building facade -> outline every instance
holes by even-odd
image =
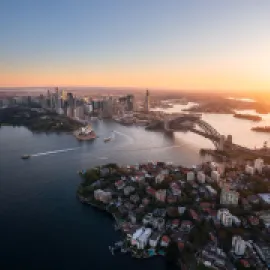
[[[230,190],[226,188],[223,188],[221,191],[220,200],[220,204],[227,205],[237,205],[238,203],[239,197],[239,193],[235,191]]]

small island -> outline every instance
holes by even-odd
[[[250,130],[252,130],[256,132],[270,133],[270,126],[262,126],[260,127],[254,127]]]
[[[48,110],[41,108],[34,108],[15,106],[17,107],[12,107],[4,108],[0,109],[0,122],[2,126],[6,125],[17,126],[25,126],[30,130],[34,132],[71,132],[77,130],[83,126],[82,123],[75,120]]]
[[[235,116],[233,117],[241,119],[249,120],[253,121],[258,122],[262,120],[262,117],[256,115],[246,114],[241,114],[237,113],[233,115]]]

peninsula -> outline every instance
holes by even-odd
[[[25,126],[30,130],[34,132],[71,132],[78,129],[83,126],[80,122],[67,117],[45,109],[40,108],[18,107],[20,106],[16,107],[0,108],[0,122],[2,125]]]
[[[265,165],[263,160],[257,159],[251,164],[219,164],[212,162],[203,164],[189,168],[162,162],[151,162],[133,165],[121,166],[109,164],[78,172],[82,176],[82,181],[77,191],[77,196],[81,202],[108,212],[114,217],[116,223],[114,227],[122,232],[123,239],[110,249],[113,255],[117,250],[129,254],[136,258],[147,258],[158,255],[180,266],[195,269],[204,265],[210,265],[216,269],[238,269],[245,264],[249,264],[250,269],[267,269],[270,263],[270,247],[269,226],[270,204],[269,198],[270,194],[265,192],[270,191],[270,173],[269,166]],[[264,254],[264,258],[260,257],[260,252]]]
[[[233,115],[235,116],[233,117],[247,120],[249,120],[253,121],[258,122],[262,120],[262,117],[256,115],[246,114],[239,114],[237,113]]]
[[[263,126],[259,127],[260,126],[256,127],[253,127],[252,130],[258,132],[270,133],[270,126]]]

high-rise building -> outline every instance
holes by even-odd
[[[144,108],[145,112],[149,112],[150,107],[149,102],[149,91],[147,88],[145,98]]]
[[[220,199],[220,204],[227,205],[236,205],[238,204],[239,194],[238,192],[230,190],[226,188],[223,188],[221,192]]]
[[[246,248],[246,242],[239,236],[233,236],[232,241],[232,246],[233,250],[237,256],[241,256],[244,255]]]
[[[231,227],[232,225],[233,218],[231,213],[230,213],[228,209],[219,209],[217,213],[217,218],[221,223],[223,225],[226,227]]]
[[[47,108],[51,109],[52,108],[51,99],[51,95],[50,90],[47,90],[47,96],[46,100],[47,102]]]
[[[41,107],[43,108],[47,108],[47,99],[46,98],[42,93],[39,98]]]
[[[74,117],[74,116],[75,100],[72,93],[67,93],[67,116],[70,117]]]
[[[107,118],[111,118],[113,113],[113,101],[112,97],[110,97],[105,99],[104,98],[102,105],[103,103],[102,113],[102,117]]]
[[[127,95],[126,100],[126,105],[127,111],[133,111],[134,109],[134,96],[132,95]]]
[[[59,91],[58,86],[55,91],[55,111],[60,114],[64,113],[63,112],[62,109],[61,94]]]
[[[74,111],[74,116],[79,119],[82,119],[83,120],[85,115],[84,113],[84,109],[83,105],[80,105],[76,106],[76,107]]]

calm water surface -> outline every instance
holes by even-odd
[[[270,147],[270,133],[261,133],[252,131],[251,128],[257,126],[270,126],[270,114],[259,114],[252,110],[243,110],[237,112],[242,113],[246,113],[261,116],[263,120],[260,122],[255,122],[247,120],[235,118],[229,114],[202,114],[202,119],[209,123],[211,125],[220,133],[224,135],[228,135],[231,134],[235,143],[248,147],[252,148],[257,147],[262,147],[264,142],[267,141]],[[188,143],[194,146],[194,147],[211,148],[213,147],[212,143],[208,140],[196,134],[190,133],[187,134],[178,132],[175,133],[175,137]],[[184,109],[191,107],[195,104],[190,102],[186,105],[175,105],[171,108],[165,109],[161,109],[165,112],[170,113],[180,112]]]
[[[143,128],[131,127],[124,127],[112,122],[99,121],[92,125],[100,137],[92,142],[78,142],[73,136],[66,134],[33,134],[25,128],[0,127],[0,250],[0,269],[10,270],[21,269],[33,270],[46,269],[70,269],[74,270],[93,269],[158,269],[173,269],[166,265],[162,258],[143,260],[132,259],[127,255],[112,256],[107,247],[119,239],[119,235],[114,230],[110,216],[82,204],[76,200],[76,190],[80,180],[76,173],[80,169],[110,162],[118,162],[122,164],[127,164],[150,160],[157,160],[172,161],[180,164],[191,165],[200,162],[199,147],[179,138],[166,137],[162,133],[146,132]],[[105,144],[102,139],[112,134],[112,130],[115,130],[112,141]],[[37,155],[28,160],[23,160],[19,157],[24,154],[34,154]],[[67,152],[55,152],[66,148]]]

